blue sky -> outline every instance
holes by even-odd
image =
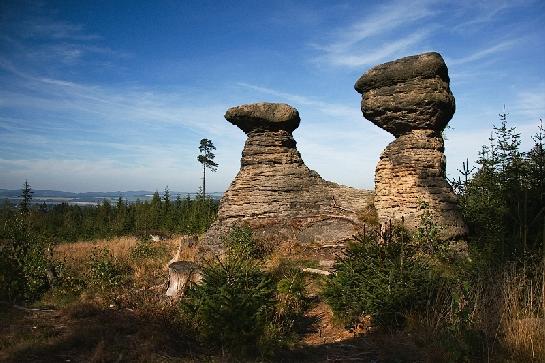
[[[0,188],[18,189],[26,178],[34,188],[73,191],[160,190],[197,191],[202,171],[196,159],[200,138],[210,138],[217,148],[218,171],[207,178],[208,191],[224,191],[238,171],[245,135],[222,118],[228,106],[264,101],[289,103],[299,110],[303,122],[294,134],[305,163],[326,179],[361,188],[372,188],[374,169],[381,151],[394,137],[364,119],[359,109],[360,97],[352,87],[357,78],[371,66],[405,56],[427,51],[439,51],[446,60],[457,107],[446,141],[447,171],[452,176],[465,158],[475,160],[505,104],[510,123],[522,133],[524,148],[528,148],[540,118],[545,118],[545,1],[481,1],[157,1],[39,1],[7,0],[0,2]]]

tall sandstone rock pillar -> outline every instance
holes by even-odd
[[[429,210],[437,223],[442,227],[441,238],[450,240],[464,237],[467,233],[467,228],[460,214],[456,197],[446,179],[444,148],[444,142],[441,133],[445,128],[455,112],[455,99],[449,88],[448,68],[439,53],[426,53],[403,58],[374,67],[361,76],[355,84],[355,89],[362,94],[361,109],[364,117],[376,125],[393,134],[397,138],[388,145],[381,155],[375,172],[375,205],[381,223],[396,222],[403,220],[408,228],[413,229],[418,225],[423,211],[420,207],[423,201],[429,204]]]
[[[348,239],[362,227],[357,214],[372,202],[372,193],[327,182],[305,165],[297,148],[292,133],[300,124],[299,112],[288,104],[266,103],[257,103],[230,108],[224,116],[227,120],[241,129],[247,136],[241,159],[241,169],[221,200],[217,220],[207,234],[207,241],[212,244],[220,242],[220,235],[225,234],[232,225],[247,224],[254,230],[254,236],[261,239],[278,241],[293,240],[304,243],[326,243],[342,241]]]

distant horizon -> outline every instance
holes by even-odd
[[[55,189],[35,189],[29,181],[29,184],[33,192],[57,192],[78,194],[91,193],[102,193],[106,194],[123,193],[135,193],[139,192],[144,193],[149,193],[153,194],[157,191],[160,194],[164,194],[165,189],[159,190],[144,189],[140,190],[112,190],[108,191],[102,190],[88,191],[90,190],[82,191],[74,191]],[[199,192],[180,191],[170,190],[169,188],[169,193],[174,194],[203,194]],[[23,188],[0,188],[0,191],[10,191],[12,192],[19,191]],[[207,191],[206,194],[221,194],[226,191],[213,191],[211,192]]]

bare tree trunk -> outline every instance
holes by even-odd
[[[205,171],[206,167],[204,163],[203,164],[203,189],[202,187],[203,195],[203,199],[206,195],[205,188],[205,173],[206,175]]]

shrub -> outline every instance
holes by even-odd
[[[54,293],[63,296],[78,296],[87,286],[84,272],[74,266],[74,262],[67,263],[66,259],[62,262],[58,262],[55,267],[56,277],[54,288]]]
[[[167,252],[165,247],[160,245],[155,244],[149,237],[142,237],[137,240],[136,245],[131,249],[130,256],[135,259],[142,259],[161,256]]]
[[[407,312],[425,308],[439,291],[443,283],[439,274],[428,261],[420,256],[420,250],[418,245],[406,242],[399,230],[386,242],[380,243],[377,236],[372,235],[358,236],[348,247],[345,255],[336,262],[335,273],[327,281],[323,292],[326,300],[332,308],[336,316],[345,322],[353,321],[364,315],[371,315],[376,323],[389,326],[402,324]]]
[[[234,229],[229,236],[226,259],[204,267],[202,284],[190,286],[180,306],[183,315],[194,328],[203,341],[235,356],[246,356],[252,354],[270,354],[277,348],[287,343],[299,316],[303,311],[304,286],[301,275],[291,273],[275,274],[259,269],[259,260],[254,258],[261,255],[248,229]]]
[[[39,238],[32,233],[27,220],[24,215],[17,215],[5,221],[0,232],[0,298],[13,302],[30,302],[34,301],[44,294],[49,289],[48,271],[51,271],[53,265],[46,251],[47,244],[44,240]]]
[[[255,259],[260,259],[264,258],[268,251],[266,247],[253,239],[252,230],[247,226],[234,226],[231,230],[224,242],[227,249],[227,253],[233,258],[238,259],[250,260]]]
[[[232,259],[223,264],[210,266],[204,269],[202,285],[192,287],[188,291],[186,297],[181,306],[186,315],[191,318],[200,336],[209,343],[214,343],[236,355],[245,355],[252,352],[255,347],[260,348],[266,345],[265,338],[266,329],[274,314],[274,284],[267,274],[259,270],[255,265],[250,262]]]
[[[120,286],[126,281],[130,267],[112,255],[112,252],[106,248],[101,249],[95,248],[92,252],[88,264],[89,264],[88,275],[89,283],[93,286],[97,287],[102,290],[108,290],[108,289]]]
[[[294,332],[297,328],[298,324],[302,322],[302,318],[308,306],[304,276],[300,269],[293,268],[289,268],[280,273],[276,272],[276,291],[275,320],[276,326],[279,331],[279,336],[283,336],[286,343],[294,339]]]

